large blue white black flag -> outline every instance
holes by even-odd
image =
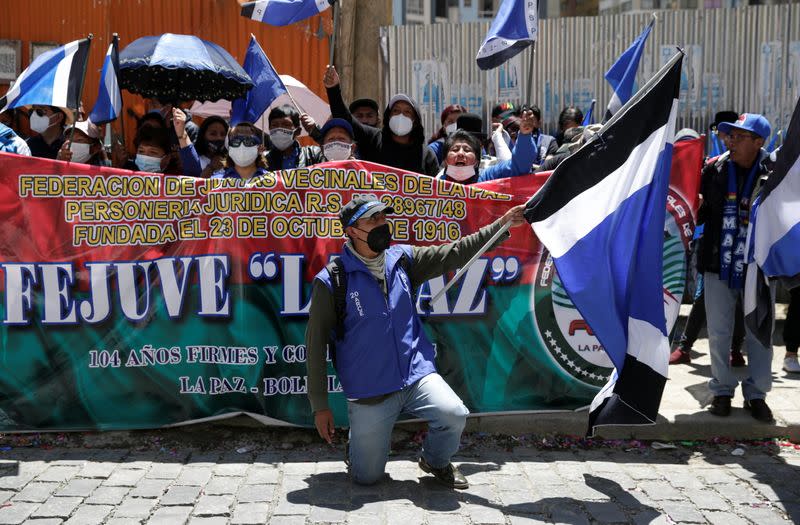
[[[122,97],[118,80],[119,66],[118,36],[114,35],[111,43],[108,49],[102,68],[98,97],[94,106],[89,116],[89,120],[96,125],[101,125],[112,121],[118,118],[122,109]]]
[[[791,278],[790,287],[797,285],[800,274],[800,190],[800,100],[798,100],[783,145],[777,153],[776,163],[753,206],[748,235],[748,248],[749,260],[755,263],[748,264],[746,280],[744,305],[745,321],[756,336],[766,346],[770,346],[774,319],[773,304],[774,298],[764,277],[778,277]]]
[[[583,147],[559,165],[542,188],[527,204],[525,214],[536,234],[550,252],[562,283],[572,301],[599,339],[615,368],[608,383],[595,398],[590,409],[589,434],[599,425],[651,424],[655,422],[667,375],[669,348],[662,274],[664,226],[683,54],[679,52]]]
[[[75,110],[79,107],[81,86],[85,72],[90,45],[90,39],[81,39],[48,51],[39,56],[23,71],[14,84],[0,100],[0,112],[10,109],[32,105],[46,105]]]
[[[251,19],[275,26],[286,26],[309,18],[326,10],[333,4],[336,0],[261,0],[263,1],[248,2],[242,5],[241,15]]]
[[[606,112],[606,120],[614,114],[631,98],[640,61],[647,38],[651,32],[655,22],[655,16],[643,31],[617,60],[605,74],[605,78],[610,84],[614,91]]]
[[[533,44],[538,39],[538,0],[503,0],[501,5],[479,50],[476,58],[478,67],[483,70],[495,68]]]
[[[230,122],[232,127],[241,122],[255,123],[268,108],[276,98],[288,91],[283,82],[254,36],[252,36],[244,61],[243,68],[253,80],[253,88],[243,97],[233,101]]]

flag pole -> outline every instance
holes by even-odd
[[[458,271],[452,279],[429,301],[432,306],[437,301],[454,285],[483,254],[486,253],[499,238],[511,228],[511,221],[509,221],[504,224],[470,260],[461,268]]]
[[[302,108],[295,100],[291,94],[288,87],[286,89],[286,93],[292,103],[298,111],[300,114],[306,113]]]
[[[533,78],[534,62],[536,47],[536,41],[534,41],[531,47],[531,58],[529,62],[528,69],[529,67],[528,76],[527,94],[525,102],[524,100],[522,104],[532,104],[533,84]]]
[[[83,90],[85,82],[85,78],[88,67],[89,53],[93,37],[93,33],[89,33],[87,37],[87,56],[84,62],[83,67],[75,110],[74,119],[69,139],[70,149],[73,142],[74,135],[78,118],[78,114],[81,102]]]
[[[329,39],[329,65],[334,66],[336,35],[339,19],[339,10],[337,7],[337,3],[338,2],[334,1],[331,6],[332,12],[332,32]]]
[[[121,137],[123,147],[127,147],[125,132],[125,111],[121,111],[120,115]],[[112,41],[115,45],[115,51],[118,59],[119,45],[119,37],[118,33],[112,33]],[[119,74],[118,63],[114,64],[116,74]],[[118,77],[118,84],[120,84],[120,81]],[[120,96],[122,96],[120,86]],[[112,130],[113,132],[113,125]],[[113,151],[112,154],[113,157]]]

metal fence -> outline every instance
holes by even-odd
[[[541,20],[535,54],[529,49],[495,70],[483,72],[476,67],[475,55],[488,29],[488,23],[447,24],[383,27],[381,33],[383,94],[387,97],[396,92],[407,92],[420,103],[426,130],[429,134],[439,128],[439,113],[448,104],[459,103],[487,117],[493,105],[501,101],[536,103],[543,109],[543,129],[555,133],[558,114],[564,106],[573,105],[585,111],[596,98],[595,120],[602,117],[611,95],[611,88],[602,76],[650,20],[650,14],[550,19]],[[705,129],[716,111],[729,109],[739,112],[765,113],[775,130],[785,129],[800,93],[800,3],[727,9],[657,11],[658,20],[646,44],[637,80],[640,86],[681,46],[687,53],[683,69],[678,127]],[[533,78],[528,100],[529,73]]]

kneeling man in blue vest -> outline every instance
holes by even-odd
[[[392,238],[385,216],[395,211],[379,201],[358,197],[342,208],[339,217],[348,239],[340,255],[315,277],[306,336],[308,379],[308,394],[319,434],[330,443],[334,433],[333,416],[328,404],[326,351],[330,342],[334,366],[347,399],[350,428],[347,463],[353,482],[372,485],[384,478],[393,427],[401,412],[426,420],[429,427],[419,462],[420,468],[451,488],[468,488],[468,482],[451,460],[458,449],[468,410],[459,397],[436,371],[433,346],[426,336],[415,306],[414,292],[422,283],[463,266],[509,221],[514,226],[525,224],[522,205],[512,208],[500,219],[455,242],[437,246],[390,245]],[[509,237],[507,232],[497,244]]]

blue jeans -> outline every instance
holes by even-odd
[[[390,447],[393,426],[402,412],[428,421],[429,431],[423,445],[422,455],[431,467],[440,468],[447,466],[459,447],[461,435],[469,412],[461,400],[439,374],[433,373],[421,379],[414,384],[391,394],[379,402],[369,404],[361,402],[348,401],[348,413],[350,424],[349,445],[350,471],[354,481],[361,484],[373,484],[383,477]]]
[[[730,289],[725,281],[719,280],[719,274],[707,273],[704,279],[707,328],[710,350],[712,378],[709,382],[709,388],[714,396],[733,396],[738,383],[730,365],[730,354],[737,299],[742,295],[742,291]],[[752,333],[745,323],[745,343],[747,351],[747,361],[749,377],[742,382],[743,394],[746,400],[764,399],[772,384],[772,374],[771,370],[773,354],[772,346],[765,348]]]

